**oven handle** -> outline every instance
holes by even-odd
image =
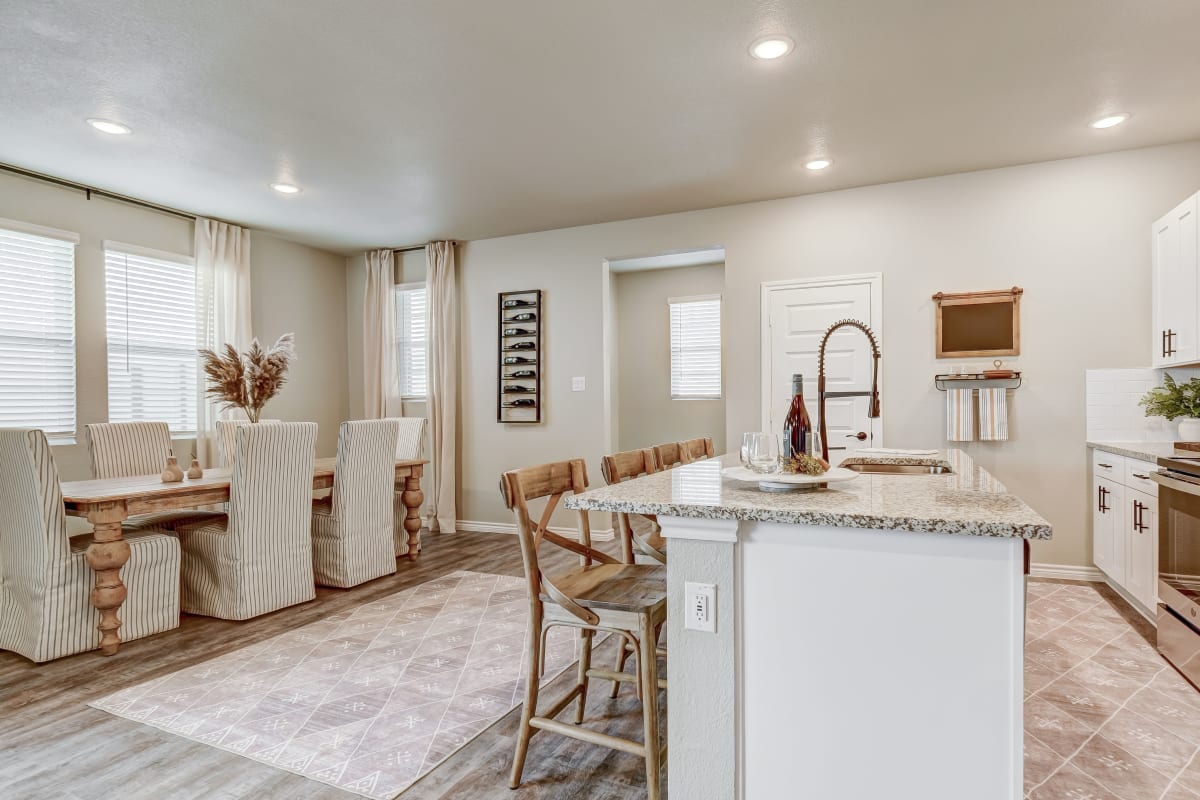
[[[1149,474],[1151,480],[1168,489],[1179,491],[1196,496],[1200,496],[1200,482],[1193,482],[1188,480],[1184,480],[1166,473],[1160,470]]]

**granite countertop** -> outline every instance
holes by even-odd
[[[1116,442],[1088,441],[1087,446],[1092,448],[1122,456],[1139,459],[1155,464],[1160,457],[1169,457],[1175,455],[1174,442]]]
[[[912,531],[1005,538],[1051,539],[1051,525],[960,450],[948,450],[939,455],[955,471],[947,475],[860,474],[856,479],[820,491],[793,493],[762,492],[755,485],[721,477],[722,468],[739,465],[737,456],[730,454],[568,497],[566,507],[594,511],[644,513],[688,518],[733,519],[808,525]]]

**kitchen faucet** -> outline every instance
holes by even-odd
[[[879,369],[881,354],[875,335],[866,324],[858,320],[844,319],[833,324],[825,332],[820,342],[818,356],[818,400],[819,430],[822,458],[828,463],[829,457],[827,438],[826,413],[826,397],[855,397],[870,396],[868,414],[870,418],[880,418],[881,412],[878,385]],[[861,330],[867,337],[871,345],[873,361],[872,372],[872,385],[870,392],[856,391],[826,392],[825,360],[827,343],[833,333],[844,327],[852,327]],[[862,441],[866,439],[865,431],[850,435]]]

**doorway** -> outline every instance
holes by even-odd
[[[872,328],[882,348],[882,274],[873,274],[772,282],[762,284],[762,430],[780,432],[791,401],[792,374],[802,374],[805,402],[815,427],[818,423],[817,395],[818,349],[825,330],[841,319],[857,319]],[[869,417],[869,396],[829,398],[826,403],[829,455],[835,464],[861,447],[883,447],[882,420]],[[832,334],[826,349],[827,392],[869,392],[871,388],[872,362],[870,343],[859,330],[844,329]]]

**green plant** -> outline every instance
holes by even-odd
[[[1177,383],[1169,374],[1164,374],[1163,386],[1148,391],[1139,402],[1145,409],[1145,416],[1160,416],[1170,420],[1178,418],[1200,419],[1200,378],[1193,378],[1182,384]]]

